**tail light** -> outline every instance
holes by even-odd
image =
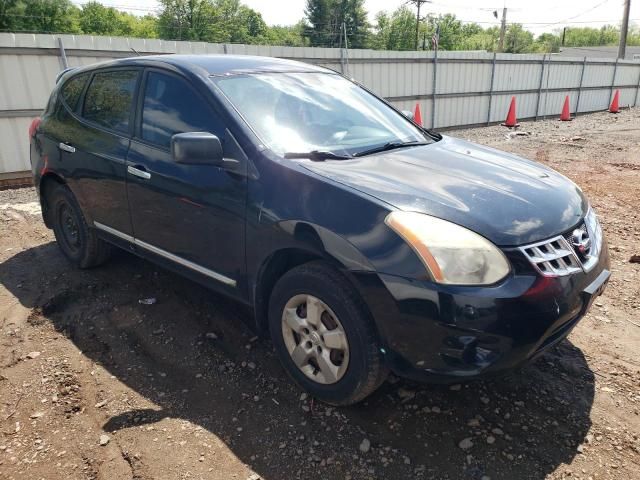
[[[29,127],[29,137],[31,140],[35,134],[41,122],[41,118],[37,116],[31,123]]]

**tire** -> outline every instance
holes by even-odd
[[[65,185],[57,185],[48,192],[47,199],[49,213],[52,226],[57,243],[62,252],[71,263],[80,268],[89,268],[97,266],[105,262],[109,257],[111,250],[110,245],[98,237],[93,229],[89,228],[79,205],[72,192]]]
[[[283,275],[272,291],[269,306],[269,329],[275,349],[282,365],[292,379],[303,389],[323,402],[334,405],[349,405],[359,402],[375,391],[387,377],[388,371],[383,359],[370,315],[363,302],[354,288],[342,274],[324,262],[311,262],[294,268]]]

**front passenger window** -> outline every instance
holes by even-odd
[[[149,72],[146,83],[142,117],[142,130],[141,135],[144,140],[169,149],[172,136],[177,133],[200,131],[206,131],[220,136],[219,131],[221,130],[212,111],[204,102],[189,86],[186,82],[174,76],[155,72]]]

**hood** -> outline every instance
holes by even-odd
[[[575,226],[587,211],[588,204],[580,189],[566,177],[542,165],[511,154],[449,137],[444,136],[441,141],[425,146],[406,148],[350,160],[303,163],[309,170],[377,198],[401,210],[420,212],[453,222],[468,228],[484,236],[499,246],[515,246],[542,240],[566,231]]]

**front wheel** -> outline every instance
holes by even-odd
[[[284,368],[297,384],[317,398],[327,403],[337,405],[347,405],[359,402],[373,392],[386,378],[388,370],[384,364],[376,334],[368,311],[352,285],[337,271],[323,262],[312,262],[295,268],[286,273],[277,283],[272,293],[269,306],[269,327],[276,351]]]

